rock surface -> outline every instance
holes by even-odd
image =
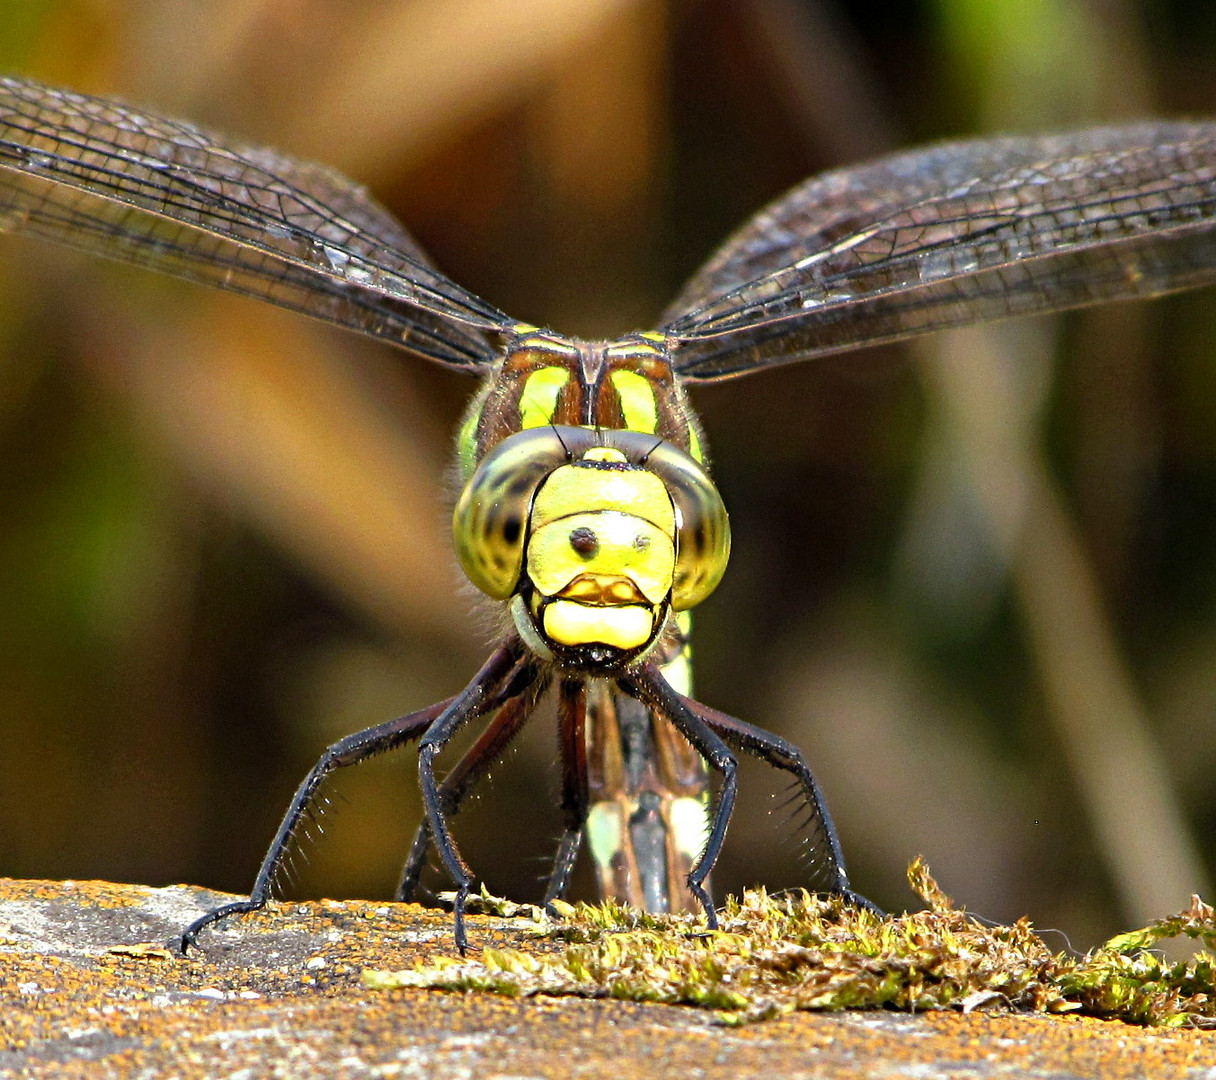
[[[553,1077],[854,1077],[1216,1077],[1216,1032],[1144,1030],[1116,1022],[984,1012],[801,1014],[743,1028],[722,1028],[711,1014],[693,1009],[565,998],[514,1000],[482,994],[368,990],[360,980],[364,968],[401,969],[453,950],[449,916],[419,907],[358,901],[281,904],[202,936],[203,950],[183,959],[165,946],[186,923],[227,897],[192,887],[151,888],[94,882],[0,882],[0,1076],[43,1077],[428,1077]],[[543,949],[508,918],[470,917],[470,939],[477,944]]]

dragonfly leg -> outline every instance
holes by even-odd
[[[709,929],[717,929],[716,913],[704,883],[720,853],[737,793],[737,761],[724,741],[696,711],[689,707],[689,701],[676,692],[653,664],[646,664],[618,680],[618,684],[627,693],[635,697],[675,726],[713,769],[721,773],[722,781],[705,848],[688,875],[688,887],[705,912]]]
[[[558,717],[563,774],[562,799],[564,827],[543,901],[547,910],[552,900],[564,897],[581,845],[582,835],[588,812],[589,798],[586,739],[587,684],[583,679],[562,679],[559,685],[558,698]]]
[[[331,772],[393,749],[422,736],[455,710],[484,700],[507,677],[522,648],[516,640],[496,650],[466,689],[456,696],[422,710],[345,737],[328,748],[299,786],[262,863],[248,899],[223,905],[208,912],[187,927],[179,939],[179,949],[184,956],[190,946],[197,946],[197,936],[205,927],[230,916],[255,911],[266,905],[294,834],[311,805],[322,782]]]
[[[179,949],[184,956],[190,946],[197,946],[197,935],[207,926],[230,916],[255,911],[265,906],[296,831],[312,804],[318,789],[327,776],[337,769],[357,763],[419,737],[456,699],[452,698],[416,712],[350,735],[336,742],[327,749],[300,784],[263,860],[248,899],[225,904],[208,912],[187,927],[179,938]]]
[[[832,819],[818,784],[797,747],[776,735],[691,699],[677,694],[683,705],[693,713],[730,745],[791,774],[797,779],[812,815],[814,838],[812,842],[812,857],[824,876],[824,891],[841,896],[849,902],[880,915],[885,914],[875,904],[851,888],[848,881],[843,854]]]
[[[454,912],[456,945],[462,955],[467,951],[467,942],[464,923],[465,908],[472,881],[472,874],[459,852],[448,824],[439,783],[435,779],[434,764],[437,756],[464,724],[492,707],[498,695],[522,656],[524,647],[517,637],[495,651],[479,673],[427,730],[419,745],[419,774],[427,825],[445,867],[456,885]],[[536,669],[525,665],[536,679]]]
[[[484,732],[447,775],[439,786],[438,792],[444,816],[450,818],[457,814],[463,801],[505,751],[535,709],[537,702],[549,685],[548,677],[539,677],[534,660],[528,658],[521,662],[501,694],[485,711],[497,708],[497,713]],[[397,901],[412,902],[420,889],[419,880],[425,865],[432,838],[428,821],[425,817],[415,833],[395,894]]]

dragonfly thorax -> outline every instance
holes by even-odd
[[[719,494],[703,468],[686,453],[655,436],[634,432],[555,425],[521,431],[503,440],[479,463],[458,501],[452,524],[456,548],[467,576],[479,589],[495,599],[507,600],[520,637],[538,654],[570,669],[603,671],[618,669],[647,654],[660,638],[673,611],[689,609],[710,594],[723,574],[729,554],[729,522]]]

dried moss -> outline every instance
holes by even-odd
[[[399,972],[366,971],[365,982],[373,988],[421,987],[487,991],[510,996],[571,995],[690,1005],[717,1010],[725,1023],[742,1023],[802,1009],[830,1010],[884,1007],[911,1011],[950,1008],[966,1011],[996,1005],[1037,1012],[1073,1012],[1155,1026],[1216,1026],[1216,990],[1212,955],[1201,953],[1185,963],[1172,963],[1149,951],[1155,943],[1181,934],[1216,947],[1216,914],[1196,896],[1189,911],[1113,939],[1083,957],[1051,952],[1024,918],[1009,926],[985,926],[953,904],[918,860],[909,869],[909,881],[927,905],[924,911],[881,919],[835,900],[806,894],[772,897],[759,889],[727,901],[718,931],[708,932],[692,917],[645,915],[615,904],[563,906],[561,921],[548,920],[538,909],[513,905],[509,912],[486,897],[483,903],[499,914],[531,917],[535,936],[566,943],[550,954],[510,949],[486,949],[476,958],[442,959]]]

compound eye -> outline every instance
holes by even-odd
[[[670,444],[663,443],[650,454],[645,466],[657,475],[666,486],[677,512],[676,561],[671,604],[676,611],[691,609],[711,594],[724,574],[730,555],[730,532],[727,512],[715,485],[703,468],[688,455]]]
[[[568,451],[555,428],[545,427],[521,431],[501,441],[479,462],[461,494],[453,515],[453,537],[458,557],[468,578],[478,589],[494,599],[505,600],[515,592],[522,570],[528,522],[534,497],[545,476],[567,461]]]

